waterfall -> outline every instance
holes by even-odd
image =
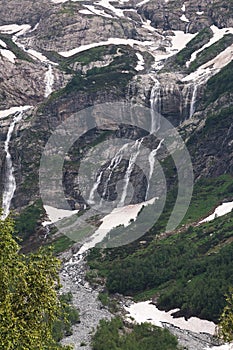
[[[52,66],[53,65],[49,64],[47,72],[45,74],[45,92],[44,96],[47,97],[52,93],[53,89],[54,80],[54,76],[52,68]]]
[[[157,132],[160,128],[160,124],[161,104],[161,88],[160,83],[157,79],[153,81],[155,82],[155,83],[151,91],[150,101],[151,117],[151,128],[150,132],[153,133]],[[147,199],[148,193],[150,186],[150,181],[152,177],[154,169],[155,159],[157,152],[160,148],[164,140],[160,140],[158,147],[150,152],[148,160],[150,165],[148,181],[146,196],[146,200]],[[165,91],[168,92],[170,89],[170,87],[165,88],[169,90]]]
[[[196,83],[190,83],[186,86],[185,86],[183,94],[184,96],[184,109],[185,117],[187,114],[187,118],[191,118],[195,112],[196,103],[198,88],[198,84]]]
[[[159,144],[156,149],[152,150],[149,155],[149,162],[150,168],[148,180],[148,184],[147,188],[146,197],[144,198],[148,199],[148,197],[150,186],[150,181],[152,177],[154,171],[155,157],[156,156],[158,151],[161,147],[164,140],[163,138],[162,140],[160,140]]]
[[[151,133],[153,133],[159,130],[160,126],[160,122],[161,104],[161,88],[160,83],[156,78],[154,81],[154,85],[152,88],[150,98],[151,119]]]
[[[131,152],[132,152],[127,169],[125,176],[125,183],[122,194],[121,199],[119,203],[120,207],[124,205],[127,194],[128,186],[130,181],[130,177],[133,170],[134,164],[138,156],[140,151],[140,147],[143,140],[143,138],[139,140],[136,140],[135,144],[134,144]]]
[[[18,113],[14,115],[13,120],[10,125],[5,142],[4,147],[4,149],[6,153],[6,165],[5,182],[3,194],[2,204],[3,212],[1,219],[3,219],[3,220],[9,215],[11,202],[12,198],[13,198],[16,187],[16,183],[14,175],[14,169],[13,167],[11,155],[9,151],[9,147],[13,131],[14,131],[16,123],[17,123],[21,120],[23,116],[23,112],[18,112]]]
[[[108,186],[110,182],[112,175],[117,167],[120,163],[123,157],[124,151],[128,146],[128,144],[124,144],[118,151],[114,157],[112,159],[107,169],[105,170],[109,171],[109,175],[105,184],[103,194],[103,198],[105,198],[107,194],[108,188]]]
[[[195,108],[197,95],[198,85],[199,84],[195,83],[193,85],[192,97],[190,103],[190,107],[189,118],[191,118],[195,112]]]
[[[188,34],[189,33],[189,29],[191,24],[191,22],[187,23],[187,25],[185,27],[185,34]]]
[[[104,171],[102,170],[97,177],[96,182],[94,184],[93,188],[91,189],[88,201],[88,203],[93,204],[95,203],[94,199],[96,190],[97,190],[99,185],[100,185],[102,177]]]

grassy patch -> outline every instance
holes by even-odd
[[[217,178],[201,179],[195,184],[192,198],[191,203],[185,216],[182,223],[190,223],[195,221],[201,218],[206,216],[213,208],[219,204],[221,200],[229,196],[233,195],[233,177],[229,175],[223,175]]]
[[[52,242],[52,244],[49,244],[52,246],[54,253],[54,254],[58,254],[72,247],[75,242],[70,239],[69,237],[65,236],[61,236]]]

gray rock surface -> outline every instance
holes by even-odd
[[[73,334],[62,341],[63,344],[74,344],[74,350],[81,350],[79,349],[91,350],[91,339],[101,319],[109,319],[113,316],[101,303],[98,299],[98,296],[100,289],[93,289],[85,279],[86,271],[86,264],[82,257],[78,256],[79,257],[73,257],[69,262],[65,263],[60,275],[61,281],[63,287],[61,291],[63,293],[71,292],[73,296],[73,305],[79,310],[80,316],[80,323],[73,326]]]

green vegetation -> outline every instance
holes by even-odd
[[[185,67],[186,62],[191,58],[192,53],[193,53],[199,49],[209,41],[213,35],[213,31],[209,28],[205,28],[202,30],[189,42],[188,43],[185,48],[178,53],[175,57],[170,59],[169,61],[175,64],[176,66],[181,67]]]
[[[203,99],[204,105],[206,106],[211,103],[215,101],[223,95],[233,93],[233,61],[231,61],[228,65],[224,67],[221,71],[208,80],[205,93]]]
[[[214,207],[218,205],[223,198],[227,198],[233,191],[233,180],[232,176],[228,175],[223,175],[216,178],[202,178],[195,184],[193,193],[191,203],[186,214],[182,223],[185,224],[194,222],[198,220],[202,217],[208,216],[208,214]]]
[[[28,349],[33,350],[47,350],[70,349],[70,347],[64,347],[57,343],[53,336],[52,329],[55,323],[60,317],[64,319],[66,310],[57,297],[57,290],[59,286],[58,272],[59,272],[60,261],[52,255],[52,251],[46,251],[46,254],[41,251],[35,254],[24,255],[19,253],[19,246],[12,236],[14,232],[14,224],[11,218],[8,217],[5,221],[0,220],[0,230],[1,234],[0,249],[0,335],[0,349],[9,350],[24,350]]]
[[[36,228],[38,227],[39,222],[42,217],[44,213],[44,209],[41,200],[38,200],[33,204],[25,208],[20,214],[20,215],[15,217],[15,229],[21,239],[24,241],[30,237],[30,236],[36,232]]]
[[[100,292],[98,296],[98,299],[101,301],[102,305],[108,307],[109,310],[113,313],[114,313],[118,311],[117,303],[114,299],[110,297],[108,293],[104,292]]]
[[[77,310],[72,306],[72,296],[71,292],[66,294],[62,294],[59,298],[59,299],[61,306],[61,311],[59,315],[59,318],[53,323],[52,330],[53,338],[58,342],[66,336],[68,336],[72,335],[72,331],[71,329],[72,325],[73,325],[79,322],[79,314]]]
[[[158,305],[165,309],[181,308],[180,314],[188,316],[194,315],[217,322],[225,305],[224,295],[232,284],[233,266],[233,212],[224,217],[218,218],[211,222],[195,227],[184,228],[182,232],[175,234],[163,239],[156,238],[146,246],[131,253],[128,247],[120,247],[129,254],[117,254],[117,250],[111,249],[106,250],[104,255],[94,249],[88,258],[90,267],[99,277],[106,278],[106,284],[109,292],[113,293],[117,292],[134,296],[137,300],[154,296],[158,296]]]
[[[62,89],[56,92],[52,93],[47,102],[47,105],[58,98],[64,97],[72,93],[88,93],[91,95],[94,93],[100,93],[107,90],[108,93],[117,94],[118,98],[125,96],[126,91],[125,90],[127,85],[136,72],[134,68],[137,63],[137,58],[133,49],[127,46],[118,47],[120,54],[116,52],[117,48],[111,45],[107,47],[97,47],[78,54],[64,60],[60,62],[60,67],[69,73],[73,73],[73,77],[69,83]],[[88,70],[85,75],[78,71],[74,71],[72,67],[75,62],[80,62],[80,64],[85,65],[96,60],[102,60],[104,54],[112,53],[110,52],[117,53],[113,57],[112,61],[108,66],[100,67],[94,67]],[[45,108],[44,104],[43,108]]]
[[[64,251],[73,246],[74,242],[69,237],[65,236],[60,236],[60,237],[54,240],[51,245],[52,245],[54,253],[57,254],[58,254]]]
[[[195,60],[190,64],[189,68],[189,72],[193,72],[194,71],[200,66],[214,58],[228,47],[233,44],[233,35],[231,34],[227,34],[221,39],[212,45],[205,49],[199,53],[198,54]]]
[[[225,341],[229,342],[233,341],[233,292],[232,287],[230,291],[228,294],[227,293],[226,300],[227,304],[226,305],[221,316],[219,328],[219,334]]]
[[[177,339],[172,335],[170,334],[168,330],[159,328],[146,323],[138,325],[131,325],[126,328],[120,318],[116,318],[109,321],[101,320],[96,333],[93,339],[93,350],[162,350],[176,350],[181,349],[178,345]]]
[[[6,44],[8,49],[13,52],[18,59],[30,62],[33,62],[33,59],[26,53],[17,46],[12,40],[10,35],[4,34],[0,34],[0,39],[4,41]]]

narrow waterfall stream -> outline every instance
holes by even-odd
[[[138,156],[140,151],[140,147],[142,143],[143,139],[144,138],[138,140],[137,139],[132,148],[132,152],[131,157],[130,156],[128,167],[125,176],[125,184],[123,190],[121,199],[119,205],[122,206],[124,205],[126,197],[127,197],[128,186],[130,181],[130,177],[133,170],[134,165],[136,160]]]
[[[160,83],[156,78],[154,81],[154,85],[152,88],[150,98],[151,120],[151,127],[150,132],[153,133],[157,132],[160,128],[160,124],[161,104],[161,87]],[[148,185],[147,187],[146,198],[148,201],[148,196],[150,185],[150,181],[152,177],[154,170],[155,161],[155,157],[162,144],[164,140],[160,140],[159,144],[156,149],[152,150],[149,155],[148,159],[150,168],[149,171]]]
[[[151,118],[151,128],[150,132],[153,133],[159,130],[160,126],[160,122],[161,106],[161,87],[160,82],[156,79],[154,79],[154,84],[151,90],[150,100]]]
[[[11,155],[9,149],[11,139],[13,131],[14,131],[16,123],[20,122],[22,120],[23,116],[23,111],[19,112],[17,112],[13,117],[13,119],[9,127],[7,135],[4,146],[4,149],[6,153],[6,162],[5,181],[3,194],[2,205],[3,210],[2,219],[4,219],[9,215],[12,198],[13,198],[16,187],[16,183],[14,175],[14,170]]]
[[[198,84],[196,83],[193,84],[192,97],[190,103],[190,107],[189,118],[191,118],[195,112],[196,102],[197,95],[198,89]]]
[[[44,96],[47,97],[52,93],[53,89],[54,80],[54,76],[52,66],[52,64],[49,64],[48,67],[48,69],[46,73],[45,74],[45,92]]]

